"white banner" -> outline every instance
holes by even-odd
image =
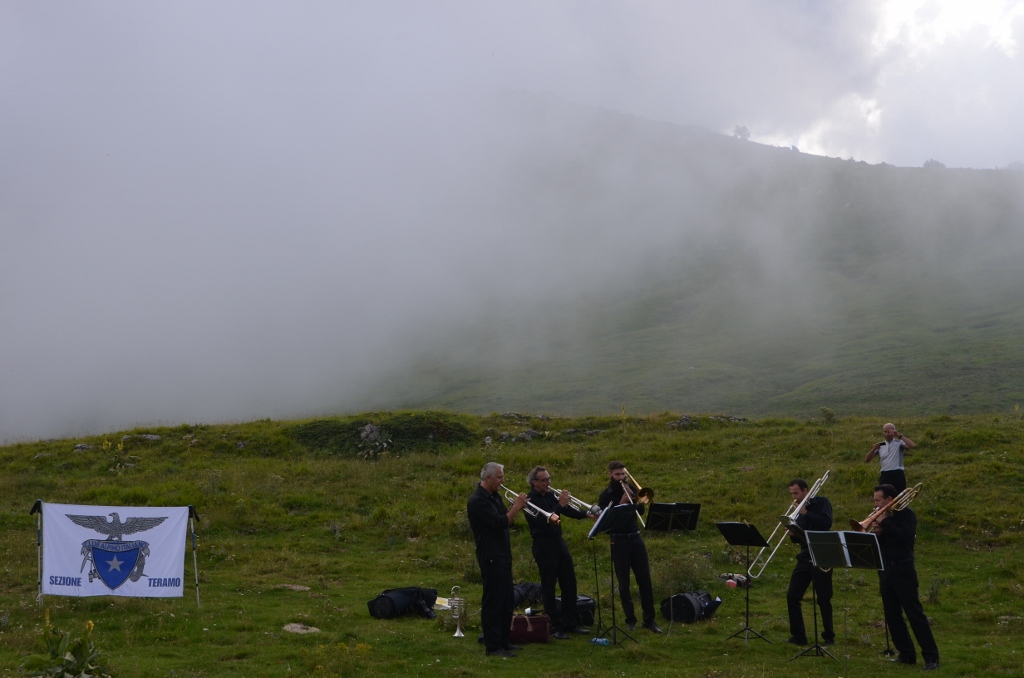
[[[184,559],[189,511],[188,507],[126,507],[67,505],[42,503],[43,565],[42,594],[76,596],[111,595],[133,597],[182,597],[184,582]]]

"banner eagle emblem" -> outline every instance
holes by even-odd
[[[111,512],[109,521],[102,515],[80,515],[64,514],[75,524],[107,536],[106,540],[90,539],[82,543],[82,551],[83,561],[79,572],[84,571],[86,564],[92,564],[88,575],[90,583],[98,577],[110,590],[115,590],[127,580],[138,581],[144,574],[145,558],[150,555],[149,544],[144,541],[123,542],[124,536],[152,529],[165,521],[166,517],[147,518],[131,517],[122,522],[117,512]]]

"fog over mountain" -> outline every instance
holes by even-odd
[[[527,169],[513,174],[540,178],[525,204],[517,204],[518,188],[487,203],[547,233],[532,255],[494,261],[495,266],[526,271],[549,292],[501,298],[452,327],[449,319],[424,327],[399,355],[419,356],[394,377],[378,372],[379,406],[443,406],[480,411],[518,409],[569,412],[615,411],[621,404],[638,411],[660,410],[816,414],[819,406],[859,414],[1009,410],[1023,397],[1024,316],[1017,302],[1024,287],[1019,265],[1024,244],[1024,172],[904,168],[812,156],[618,114],[535,101],[521,110],[529,128],[548,130],[518,144]],[[534,271],[536,261],[556,270]]]
[[[0,8],[0,440],[96,433],[133,425],[308,416],[370,408],[443,406],[475,411],[519,409],[559,412],[682,410],[805,413],[826,405],[845,412],[998,410],[1021,398],[1021,206],[1024,148],[1019,42],[1024,15],[1007,2],[977,6],[967,19],[954,4],[859,3],[784,8],[761,2],[672,3],[596,8],[590,3],[395,3],[300,6],[269,3],[65,5],[41,2]]]

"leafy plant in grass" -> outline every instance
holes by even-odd
[[[128,454],[124,447],[124,442],[118,442],[116,449],[116,453],[109,459],[114,463],[108,470],[120,476],[127,470],[135,466],[135,462],[138,458],[137,456]],[[111,445],[109,441],[104,441],[103,448],[105,452],[109,452]]]
[[[100,653],[90,636],[95,625],[90,620],[85,625],[86,633],[85,637],[72,638],[72,632],[62,632],[50,624],[49,610],[47,610],[43,641],[46,654],[30,655],[23,660],[21,668],[35,677],[60,678],[110,678],[109,669],[101,664]]]

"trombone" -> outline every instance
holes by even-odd
[[[623,470],[627,479],[635,485],[637,489],[636,493],[637,497],[637,502],[644,504],[648,504],[653,501],[655,494],[654,490],[651,488],[643,488],[628,471],[624,466]]]
[[[785,514],[781,517],[779,522],[767,540],[768,546],[762,547],[750,565],[747,572],[748,576],[753,579],[758,579],[784,541],[788,533],[788,528],[795,523],[796,517],[810,499],[814,498],[829,477],[830,470],[826,470],[823,476],[814,483],[803,500],[798,504],[792,504]],[[777,543],[772,547],[772,541],[781,528],[782,531]],[[771,550],[767,557],[760,563],[762,556],[770,546]],[[754,568],[760,564],[760,567],[755,575]]]
[[[545,511],[531,502],[527,501],[526,505],[523,509],[526,513],[532,516],[537,517],[541,515],[545,516],[546,520],[556,524],[560,523],[560,516],[556,513]],[[518,497],[517,493],[502,484],[500,487],[504,492],[504,498],[512,504]]]
[[[588,504],[570,494],[568,505],[576,510],[597,516],[602,512],[601,507],[596,504]],[[561,495],[564,490],[552,489],[548,490],[553,493],[556,499],[560,499]]]
[[[863,521],[859,522],[851,519],[850,523],[852,531],[863,532],[870,531],[876,522],[895,511],[900,511],[907,508],[921,490],[923,483],[919,483],[911,488],[907,488],[883,506],[877,508]]]
[[[628,471],[624,466],[623,471],[627,479],[636,486],[636,499],[633,498],[634,493],[632,489],[626,481],[622,479],[621,484],[631,504],[640,504],[647,505],[651,503],[654,497],[654,490],[651,488],[643,488]],[[642,517],[638,514],[637,516],[642,526],[646,529],[646,524]]]

